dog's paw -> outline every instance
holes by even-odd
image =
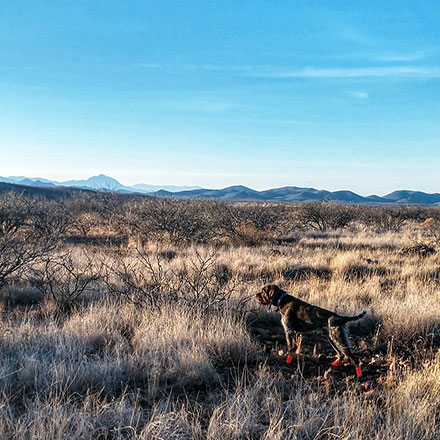
[[[341,361],[340,360],[339,358],[337,359],[330,364],[334,367],[338,367],[339,366]]]

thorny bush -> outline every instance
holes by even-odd
[[[41,267],[31,269],[29,279],[30,283],[42,293],[44,298],[53,300],[59,310],[63,311],[68,310],[77,299],[88,290],[101,278],[101,266],[96,267],[93,256],[83,253],[80,257],[73,255],[72,251],[59,255],[45,257]]]
[[[0,196],[0,288],[9,282],[12,277],[16,277],[23,273],[23,271],[40,258],[46,255],[54,248],[58,241],[59,237],[58,231],[51,227],[49,218],[41,216],[42,208],[35,200],[25,198],[14,193],[7,193]]]
[[[110,263],[106,262],[107,274],[105,279],[108,291],[118,298],[124,298],[138,305],[157,311],[165,304],[182,303],[201,309],[220,309],[224,307],[242,282],[234,278],[228,267],[217,264],[215,252],[203,257],[196,249],[195,256],[186,258],[180,266],[176,267],[170,265],[163,252],[157,249],[152,251],[144,246],[138,245],[134,249],[114,254]],[[237,300],[235,306],[237,310],[243,309],[248,297],[241,300]]]

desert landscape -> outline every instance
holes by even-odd
[[[25,196],[16,191],[0,194],[0,280],[1,293],[0,438],[29,439],[207,439],[435,439],[440,437],[440,256],[440,212],[438,207],[349,205],[325,202],[296,204],[178,200],[81,191],[61,197]],[[294,296],[311,303],[347,315],[367,310],[367,316],[349,326],[352,348],[362,361],[362,378],[356,378],[354,367],[347,362],[332,368],[336,356],[323,331],[304,333],[300,352],[289,366],[286,362],[286,344],[279,314],[259,306],[254,296],[266,284],[277,284]]]
[[[0,440],[440,440],[440,10],[438,1],[235,1],[46,1],[2,2],[0,25]]]

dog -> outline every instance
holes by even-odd
[[[337,358],[331,365],[337,367],[343,358],[347,357],[356,368],[356,373],[359,378],[362,374],[359,360],[353,353],[350,347],[347,331],[346,324],[351,321],[355,321],[361,319],[366,313],[366,311],[354,316],[341,316],[333,312],[308,303],[290,295],[276,285],[268,285],[256,294],[256,299],[260,304],[268,306],[268,311],[273,305],[278,308],[281,314],[281,322],[285,332],[288,351],[286,363],[291,363],[293,359],[294,347],[296,343],[294,336],[296,332],[303,332],[315,330],[321,328],[327,328],[330,342],[337,354]]]

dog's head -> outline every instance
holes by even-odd
[[[261,291],[256,294],[256,298],[259,303],[263,305],[269,305],[273,296],[279,293],[280,294],[283,292],[278,286],[274,285],[266,285]]]

